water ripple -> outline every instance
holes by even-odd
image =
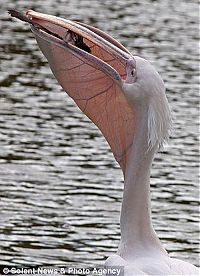
[[[24,0],[9,1],[5,0],[2,4],[0,17],[1,23],[0,57],[1,61],[0,74],[0,138],[1,142],[0,153],[0,190],[1,196],[0,207],[1,211],[0,224],[0,263],[9,265],[14,264],[86,264],[91,265],[103,263],[107,256],[116,251],[120,237],[119,216],[123,185],[122,175],[104,139],[96,128],[78,110],[57,84],[39,50],[27,25],[15,20],[11,21],[7,14],[7,8],[25,9],[27,4]],[[130,1],[109,1],[69,0],[67,6],[64,1],[35,1],[29,1],[29,7],[47,13],[65,17],[78,19],[103,29],[118,39],[135,54],[140,55],[150,60],[158,69],[166,83],[167,93],[174,116],[174,131],[170,143],[163,152],[157,154],[153,166],[151,182],[152,192],[152,208],[154,225],[158,234],[171,256],[184,259],[198,265],[198,237],[198,211],[198,127],[198,48],[197,43],[198,23],[197,1],[190,3],[186,1]]]

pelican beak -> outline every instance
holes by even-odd
[[[117,81],[121,80],[121,78],[125,78],[126,74],[125,70],[127,62],[132,56],[128,50],[117,41],[102,31],[94,27],[81,23],[74,21],[67,20],[50,15],[45,14],[33,11],[34,10],[28,10],[25,15],[31,25],[31,29],[37,38],[37,36],[61,47],[66,49],[72,53],[81,56],[87,62],[95,64],[100,70],[104,70],[108,74]],[[111,65],[114,71],[110,69]]]

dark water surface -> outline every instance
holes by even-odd
[[[15,20],[11,20],[7,13],[7,9],[16,8],[23,10],[27,8],[72,19],[77,19],[102,29],[118,39],[135,54],[143,56],[154,64],[166,82],[167,94],[174,116],[175,125],[171,141],[164,152],[157,154],[153,165],[151,182],[153,219],[156,231],[171,256],[199,265],[198,256],[198,197],[199,193],[198,184],[198,52],[197,1],[189,2],[185,0],[164,1],[130,0],[123,1],[55,0],[41,1],[5,0],[0,2],[0,158],[0,264],[85,264],[89,265],[102,264],[108,255],[116,251],[120,235],[119,222],[119,215],[123,184],[122,175],[104,139],[96,128],[75,106],[56,82],[27,25]]]

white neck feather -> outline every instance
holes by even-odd
[[[148,105],[148,149],[152,149],[154,146],[158,145],[159,148],[163,146],[164,143],[168,140],[170,133],[172,125],[171,114],[167,100],[165,94],[161,95],[158,95],[160,96],[155,99],[154,97],[150,99],[150,101]]]

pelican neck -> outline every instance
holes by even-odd
[[[140,254],[139,252],[148,251],[150,247],[155,248],[160,251],[164,251],[160,242],[153,228],[151,217],[150,183],[150,171],[155,152],[157,148],[156,146],[149,150],[148,149],[148,106],[144,104],[140,104],[135,108],[137,117],[136,120],[136,127],[131,150],[127,164],[125,173],[124,190],[121,211],[120,223],[121,233],[121,239],[118,251],[119,255],[125,258],[129,258],[132,256]]]

